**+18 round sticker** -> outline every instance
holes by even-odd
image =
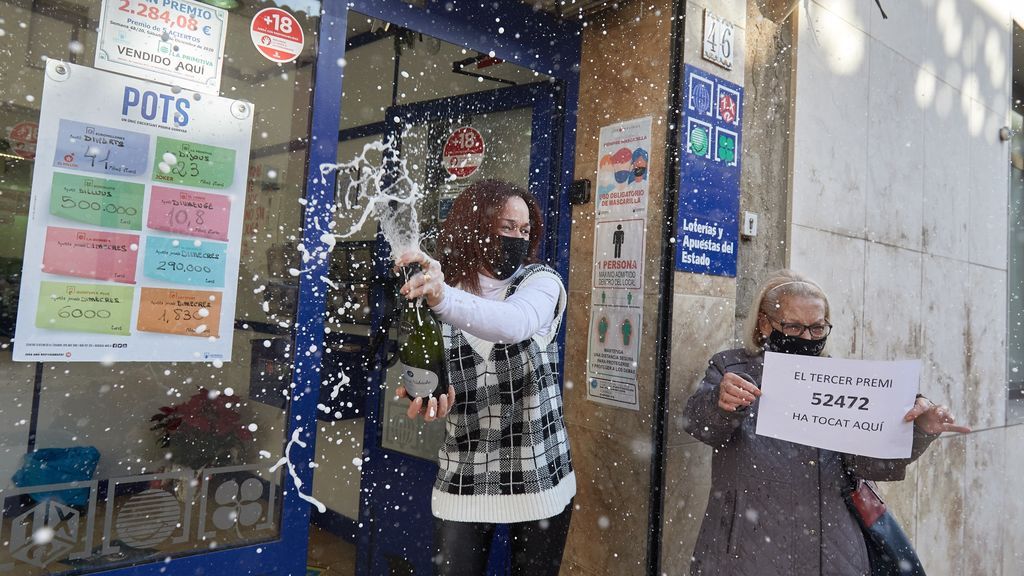
[[[289,12],[275,7],[270,7],[259,11],[252,19],[250,30],[252,42],[262,55],[273,62],[286,63],[295,60],[301,52],[304,44],[304,35],[300,24]]]

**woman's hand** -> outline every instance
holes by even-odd
[[[756,385],[734,373],[728,372],[724,374],[719,386],[719,393],[718,406],[723,410],[729,412],[733,412],[751,405],[757,397],[761,396],[761,392]]]
[[[927,434],[934,435],[946,432],[952,432],[967,433],[972,431],[969,427],[955,424],[955,418],[947,406],[935,404],[923,396],[918,396],[914,406],[904,417],[904,421],[909,422],[913,421],[917,427]]]
[[[416,398],[411,402],[407,411],[407,417],[410,419],[415,419],[422,413],[424,421],[429,422],[446,417],[454,403],[455,393],[454,387],[449,385],[447,394],[443,394],[438,398],[431,396],[425,407],[424,405],[423,398]],[[397,396],[401,398],[408,397],[408,393],[404,386],[399,385],[396,391]]]
[[[396,260],[396,270],[413,263],[419,263],[423,271],[408,279],[398,291],[410,301],[420,297],[425,297],[428,306],[433,307],[439,304],[444,298],[444,275],[441,269],[440,263],[420,250],[410,250],[400,255]]]

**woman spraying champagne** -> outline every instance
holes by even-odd
[[[429,420],[447,417],[445,442],[439,452],[439,469],[432,493],[432,510],[435,517],[436,575],[484,574],[496,524],[509,524],[513,575],[557,576],[570,521],[576,486],[563,414],[558,372],[559,356],[556,339],[567,297],[560,278],[552,268],[534,262],[542,236],[540,211],[531,194],[506,182],[487,180],[475,182],[455,200],[437,242],[440,263],[419,251],[404,252],[396,261],[399,267],[419,262],[424,271],[412,276],[399,290],[409,301],[423,297],[429,309],[440,317],[450,385],[447,394],[412,400],[407,416]],[[398,389],[399,396],[409,396],[404,386]]]

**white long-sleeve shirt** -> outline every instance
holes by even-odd
[[[519,342],[535,336],[546,336],[550,330],[562,288],[556,277],[548,274],[538,275],[525,281],[513,295],[504,301],[503,296],[516,275],[504,280],[499,280],[479,274],[482,295],[478,296],[457,288],[446,286],[442,301],[432,309],[443,322],[450,324],[483,341],[494,343],[510,343]]]

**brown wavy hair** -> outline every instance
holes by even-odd
[[[501,256],[499,235],[496,231],[499,217],[509,198],[520,197],[528,206],[530,222],[529,247],[526,262],[535,262],[543,234],[541,213],[536,200],[529,192],[509,182],[493,179],[485,179],[473,183],[456,198],[442,227],[437,242],[437,253],[448,285],[459,285],[462,289],[475,294],[480,294],[480,283],[478,274],[481,270],[490,271],[500,262]]]

